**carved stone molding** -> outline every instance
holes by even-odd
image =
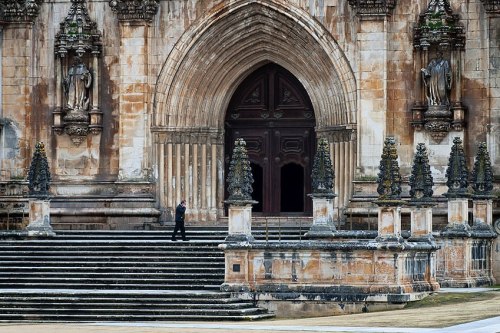
[[[144,21],[148,22],[152,21],[154,17],[158,11],[159,5],[159,0],[110,0],[109,4],[112,10],[117,13],[119,21]]]
[[[396,0],[348,0],[349,3],[358,16],[362,18],[383,18],[392,14],[392,10],[396,7]]]
[[[31,23],[35,20],[39,13],[41,4],[43,0],[0,0],[0,21],[8,23],[15,22],[29,22]]]
[[[481,0],[481,2],[482,2],[486,12],[491,14],[493,14],[491,13],[500,14],[500,0]]]

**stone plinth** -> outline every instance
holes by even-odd
[[[410,207],[411,221],[411,234],[410,241],[420,240],[422,241],[426,240],[433,241],[432,230],[432,216],[433,216],[431,207],[420,207]]]
[[[55,235],[50,224],[50,200],[39,200],[29,199],[29,225],[27,226],[28,236],[53,236]]]
[[[492,227],[492,215],[493,217],[492,208],[492,199],[473,199],[473,217],[474,225],[481,224],[485,224]]]
[[[401,232],[401,206],[380,205],[378,208],[378,234],[377,241],[402,241]]]
[[[325,315],[340,303],[346,305],[346,309],[340,309],[334,313],[362,312],[364,307],[371,310],[395,303],[404,303],[423,298],[429,293],[439,289],[435,276],[434,252],[437,247],[428,243],[416,242],[410,245],[406,243],[386,246],[377,242],[364,240],[335,242],[278,242],[226,243],[219,246],[225,251],[226,263],[225,283],[221,286],[221,290],[232,292],[234,296],[242,298],[253,298],[258,304],[277,312],[277,316],[301,316],[310,307],[317,307],[316,315]]]
[[[459,236],[470,237],[470,228],[468,224],[468,198],[450,198],[448,201],[448,224],[445,228],[441,233],[444,236],[453,236],[451,237]]]
[[[305,236],[311,238],[329,238],[333,236],[336,229],[334,223],[334,218],[335,214],[334,209],[334,203],[335,195],[325,196],[317,196],[313,194],[309,196],[311,196],[313,201],[313,223],[308,231]]]
[[[252,203],[248,203],[238,204],[232,204],[230,203],[228,211],[228,235],[225,240],[227,242],[250,242],[254,241],[251,231],[252,211]]]

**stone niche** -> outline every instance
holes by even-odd
[[[458,134],[464,130],[465,118],[465,108],[462,103],[461,88],[461,61],[465,45],[465,32],[458,15],[453,13],[447,0],[430,0],[428,7],[420,16],[415,26],[413,39],[415,68],[420,69],[415,71],[416,90],[415,94],[416,100],[412,109],[412,125],[415,129],[416,142],[425,142],[430,145],[439,144],[447,137],[451,131],[453,136],[462,136]]]

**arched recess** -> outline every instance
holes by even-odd
[[[223,134],[225,113],[230,99],[239,83],[251,72],[266,63],[273,62],[287,69],[299,80],[309,94],[316,116],[318,135],[327,137],[331,143],[331,152],[339,154],[338,165],[351,166],[345,179],[351,179],[354,168],[356,107],[356,87],[354,75],[342,51],[329,32],[306,12],[292,5],[272,0],[249,1],[237,0],[219,6],[197,21],[183,34],[167,58],[158,77],[154,95],[152,131],[157,149],[160,201],[169,216],[175,205],[182,198],[186,198],[191,207],[189,219],[198,220],[214,220],[223,213],[222,203],[224,192],[223,157]]]

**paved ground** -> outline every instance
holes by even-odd
[[[491,333],[500,332],[500,291],[492,292],[493,297],[487,300],[468,302],[461,304],[450,304],[437,307],[430,307],[329,317],[298,319],[276,320],[252,322],[183,322],[111,323],[67,324],[0,324],[0,333],[157,333],[171,332],[180,333],[212,333],[229,332],[233,333],[298,332],[349,332],[426,333],[454,333],[458,332],[481,333]],[[486,292],[485,289],[472,289],[456,290],[442,289],[442,292]]]

